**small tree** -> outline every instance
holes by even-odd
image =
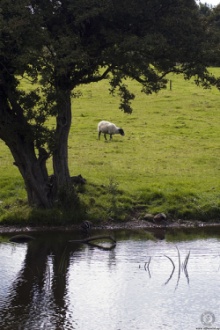
[[[131,113],[131,101],[135,96],[128,91],[123,79],[129,77],[139,82],[142,86],[142,91],[147,94],[158,91],[167,85],[166,75],[171,72],[184,74],[185,79],[197,75],[197,83],[201,83],[205,86],[217,83],[216,79],[208,75],[203,57],[204,30],[200,20],[198,8],[193,0],[129,0],[101,0],[1,0],[0,23],[0,137],[7,145],[24,180],[30,206],[52,208],[56,200],[64,201],[63,194],[71,194],[76,203],[77,197],[71,183],[68,165],[68,137],[71,124],[71,101],[77,86],[109,78],[112,94],[117,90],[121,98],[120,108],[126,113]],[[32,91],[22,91],[21,84],[23,79],[29,79],[33,85]],[[49,177],[45,161],[52,156],[53,175]],[[50,118],[55,118],[55,126],[51,128],[47,123]]]

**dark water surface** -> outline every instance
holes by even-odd
[[[104,250],[79,243],[72,243],[68,241],[79,238],[77,233],[66,232],[34,233],[35,240],[21,244],[9,242],[8,236],[1,236],[0,247],[0,330],[70,330],[74,329],[85,330],[139,330],[169,329],[173,330],[220,329],[220,230],[216,228],[207,232],[201,231],[201,236],[197,235],[198,230],[177,233],[166,232],[165,239],[148,240],[142,231],[118,231],[113,233],[117,241],[116,247],[111,250]]]

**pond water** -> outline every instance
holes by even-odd
[[[116,248],[109,250],[105,250],[79,243],[68,241],[79,238],[78,234],[69,232],[33,233],[35,240],[23,244],[9,242],[7,235],[1,236],[0,255],[0,330],[70,330],[74,329],[85,330],[144,330],[167,329],[171,330],[210,329],[220,329],[220,230],[215,228],[207,233],[203,231],[198,236],[198,229],[193,233],[186,230],[178,235],[174,231],[166,232],[165,239],[150,240],[146,238],[145,231],[118,231],[112,233],[117,241]]]

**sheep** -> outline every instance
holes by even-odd
[[[122,128],[117,127],[115,124],[108,121],[104,121],[104,120],[100,122],[99,121],[98,128],[98,139],[100,139],[101,133],[103,133],[105,138],[105,140],[107,140],[106,135],[107,134],[111,135],[110,136],[110,140],[112,139],[112,135],[116,134],[120,134],[120,135],[124,136],[125,134]]]

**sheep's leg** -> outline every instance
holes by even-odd
[[[106,141],[107,139],[106,134],[104,132],[104,137]]]
[[[110,134],[110,141],[112,138],[112,134]]]
[[[100,130],[98,134],[98,138],[100,141],[101,132]]]

